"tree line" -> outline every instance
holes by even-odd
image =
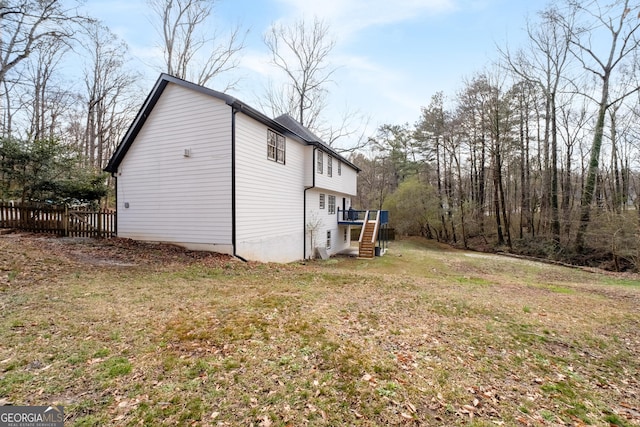
[[[640,76],[639,47],[640,7],[626,0],[610,2],[568,0],[540,11],[527,25],[528,44],[516,50],[498,46],[495,64],[469,78],[455,95],[447,99],[443,93],[435,94],[414,125],[382,125],[371,139],[369,152],[355,155],[353,160],[361,166],[359,196],[361,205],[388,208],[398,231],[407,234],[417,234],[466,247],[500,249],[580,263],[595,263],[619,270],[640,267],[640,189],[638,132]]]

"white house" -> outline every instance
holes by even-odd
[[[329,256],[350,247],[350,227],[359,226],[357,221],[344,221],[344,211],[349,209],[356,193],[358,168],[289,116],[272,119],[230,96],[162,73],[105,169],[116,178],[118,236],[139,240],[174,243],[191,249],[207,250],[234,255],[242,259],[269,262],[287,262],[311,257],[318,246],[326,249]]]

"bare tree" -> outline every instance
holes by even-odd
[[[580,223],[575,243],[576,249],[581,252],[584,248],[584,236],[590,221],[591,205],[593,200],[597,177],[599,173],[599,162],[607,112],[610,107],[620,102],[630,95],[640,90],[640,85],[629,88],[612,100],[610,85],[613,74],[624,67],[625,61],[633,59],[640,45],[638,34],[640,28],[639,5],[630,6],[630,0],[618,0],[610,4],[601,5],[599,0],[590,1],[585,4],[570,0],[571,11],[568,16],[576,16],[585,20],[584,25],[574,26],[571,32],[571,51],[587,72],[598,80],[600,92],[598,99],[593,98],[598,108],[595,127],[591,146],[587,177],[581,202]],[[594,39],[603,40],[608,37],[608,46],[606,51],[600,52],[597,45],[591,44]],[[563,23],[569,28],[566,17]]]
[[[136,73],[125,69],[128,46],[111,33],[109,29],[99,24],[95,24],[87,27],[87,39],[86,44],[88,60],[84,72],[84,78],[86,90],[86,122],[84,144],[84,152],[86,161],[92,166],[101,168],[106,159],[110,157],[110,147],[114,145],[120,132],[119,127],[114,125],[119,122],[118,117],[127,111],[124,98],[131,89],[137,77]]]
[[[15,116],[20,109],[14,108],[14,95],[18,86],[18,81],[21,79],[14,79],[14,81],[9,81],[5,80],[1,82],[2,86],[2,94],[0,97],[0,110],[2,111],[2,115],[0,118],[0,135],[8,137],[12,135],[13,131]]]
[[[238,66],[238,54],[244,47],[244,35],[238,26],[232,29],[228,37],[224,41],[218,32],[209,26],[215,0],[147,0],[157,19],[156,27],[161,38],[161,46],[164,51],[164,69],[167,73],[180,78],[189,80],[201,85],[206,85],[215,77]],[[237,82],[229,82],[225,90],[233,86]]]
[[[0,22],[2,29],[2,37],[0,37],[0,83],[5,80],[7,73],[28,57],[36,50],[44,44],[48,43],[52,40],[69,40],[75,32],[74,25],[80,22],[87,22],[88,18],[79,16],[61,0],[9,0],[0,2]]]
[[[72,99],[70,92],[56,81],[57,70],[62,59],[68,50],[67,44],[59,39],[51,39],[39,47],[28,63],[26,74],[29,82],[26,95],[29,100],[25,109],[30,112],[30,128],[28,134],[31,140],[38,140],[44,138],[53,138],[60,128],[63,114]]]
[[[56,106],[52,103],[44,103],[44,97],[52,95],[56,92],[55,96],[64,96],[65,90],[55,90],[49,86],[51,75],[62,53],[71,42],[78,27],[77,24],[89,22],[90,18],[79,16],[72,6],[72,1],[66,2],[59,0],[6,0],[0,2],[0,83],[2,87],[1,106],[3,111],[1,129],[3,135],[11,136],[16,128],[19,132],[24,131],[34,137],[39,137],[50,124],[44,125],[45,114],[43,109]],[[34,55],[38,57],[31,63],[25,66]]]
[[[285,88],[277,88],[272,85],[267,91],[267,101],[274,115],[287,113],[293,116],[301,124],[313,130],[318,130],[319,118],[325,106],[327,91],[326,87],[336,69],[328,63],[329,56],[335,45],[335,41],[330,38],[329,28],[327,24],[318,18],[314,18],[313,23],[309,24],[303,19],[289,26],[282,24],[272,26],[264,38],[265,43],[270,51],[273,64],[285,73],[287,81]]]

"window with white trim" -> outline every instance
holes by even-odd
[[[286,146],[285,141],[285,137],[275,132],[268,128],[267,143],[267,151],[268,159],[283,164],[285,163],[285,152]]]
[[[327,230],[326,248],[329,249],[331,248],[331,230]]]
[[[327,166],[327,176],[332,177],[332,173],[333,165],[332,167],[333,160],[332,156],[329,155],[328,157]]]
[[[325,209],[325,194],[320,194],[319,197],[319,209]]]
[[[346,226],[343,231],[343,237],[345,244],[348,240],[348,229]]]
[[[335,214],[336,202],[336,197],[332,195],[329,195],[328,198],[328,213],[331,214]]]
[[[342,162],[338,161],[338,166],[337,168],[338,172],[338,176],[341,176],[341,163]]]
[[[323,174],[323,167],[324,153],[320,151],[317,151],[317,170],[319,174]]]

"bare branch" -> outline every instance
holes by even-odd
[[[270,51],[273,64],[284,72],[293,91],[288,101],[289,111],[280,112],[291,114],[304,126],[312,128],[317,124],[318,117],[322,109],[327,85],[336,69],[328,65],[328,58],[335,45],[335,41],[329,39],[329,28],[324,22],[316,18],[308,28],[306,21],[302,20],[289,27],[282,25],[273,25],[264,38],[264,42]]]
[[[237,56],[244,47],[244,40],[247,34],[242,32],[238,26],[232,29],[228,37],[222,40],[217,31],[207,28],[213,11],[214,0],[147,0],[157,19],[156,27],[161,40],[161,46],[164,51],[164,71],[179,78],[189,80],[201,85],[205,85],[218,76],[237,67],[238,63]],[[227,89],[235,84],[229,83]]]
[[[67,41],[72,38],[76,30],[75,25],[85,23],[92,20],[86,17],[78,16],[72,8],[67,8],[61,0],[21,0],[16,2],[12,2],[10,6],[2,4],[0,8],[0,23],[2,27],[3,36],[0,40],[0,81],[4,81],[8,72],[31,55],[40,46],[45,45],[52,40],[58,40]]]

